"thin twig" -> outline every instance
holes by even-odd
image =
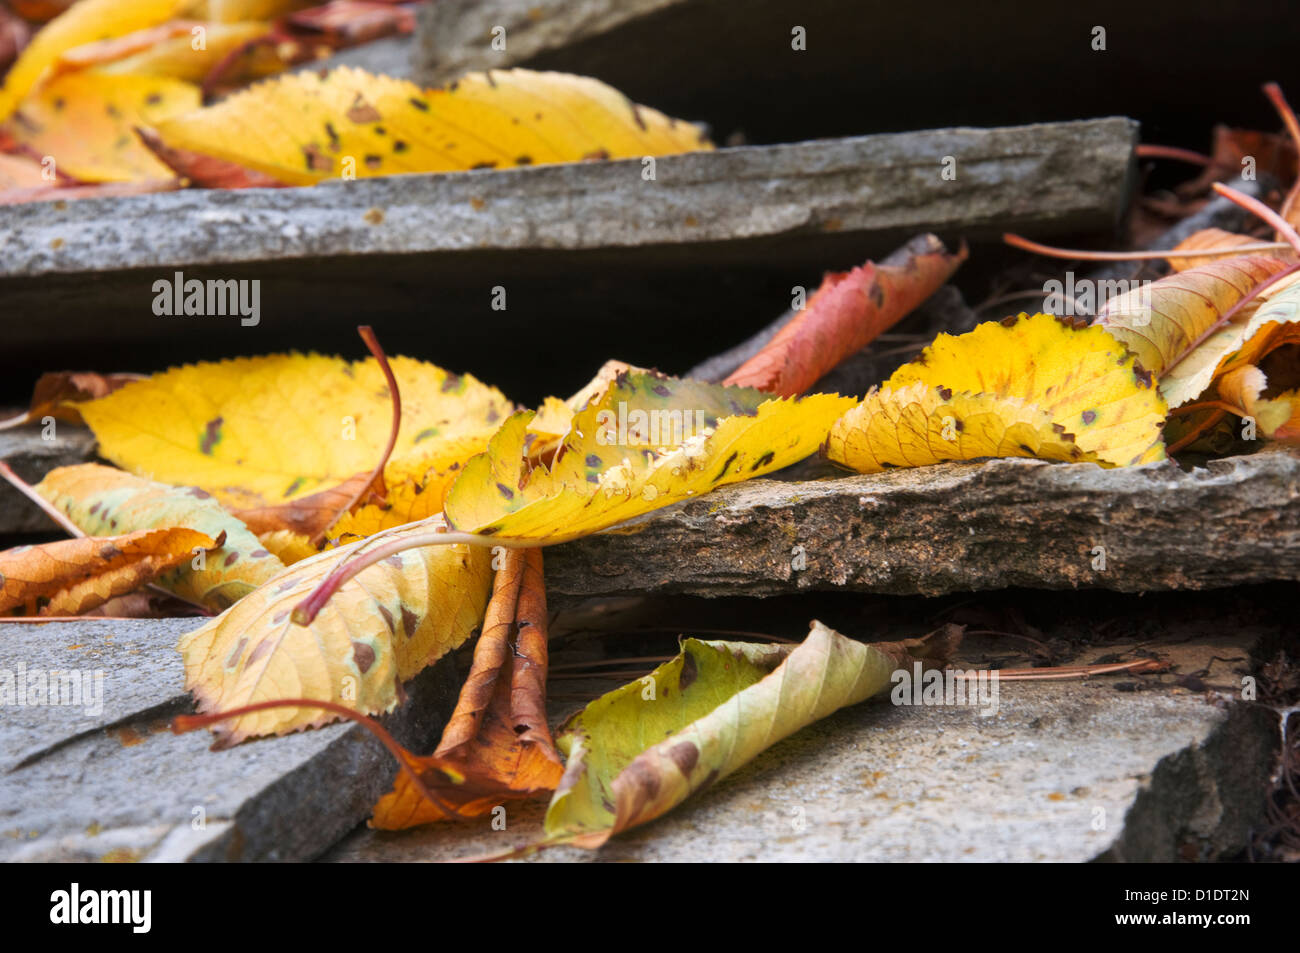
[[[75,538],[83,538],[88,535],[78,527],[65,515],[44,498],[12,470],[6,462],[0,460],[0,475],[21,493],[34,503],[65,531]]]
[[[377,464],[366,483],[360,487],[330,521],[311,540],[311,545],[316,548],[323,542],[329,530],[367,494],[371,492],[375,484],[381,477],[397,441],[401,423],[402,409],[400,391],[389,362],[373,331],[372,326],[358,326],[358,332],[377,362],[386,380],[391,399],[392,411],[390,432],[387,444]]]
[[[333,702],[314,699],[291,698],[265,701],[211,714],[176,716],[171,723],[171,729],[174,734],[181,734],[236,717],[281,707],[308,707],[319,708],[356,722],[371,731],[398,761],[399,765],[421,796],[445,812],[460,819],[466,819],[457,809],[443,802],[426,787],[418,773],[408,762],[406,749],[377,721],[355,710]]]
[[[1167,250],[1120,252],[1105,252],[1060,248],[1041,244],[1012,233],[1003,233],[1004,242],[1020,249],[1049,257],[1095,261],[1127,261],[1220,256],[1234,256],[1260,251],[1273,251],[1290,247],[1287,242],[1261,242],[1228,248],[1194,249],[1179,251],[1171,249]]]
[[[1190,445],[1212,427],[1216,425],[1226,416],[1226,412],[1222,410],[1217,410],[1204,421],[1187,434],[1171,445],[1167,446],[1166,451],[1167,455],[1173,455]]]
[[[1137,156],[1141,158],[1165,158],[1202,166],[1209,166],[1213,164],[1213,159],[1206,155],[1182,148],[1153,144],[1137,144],[1135,151]]]

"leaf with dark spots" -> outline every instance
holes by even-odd
[[[221,426],[224,420],[219,416],[208,421],[204,428],[199,447],[200,452],[211,457],[216,446],[221,440]]]
[[[308,626],[295,623],[292,611],[340,562],[345,560],[365,541],[307,557],[182,639],[179,647],[185,660],[186,682],[201,712],[217,712],[284,697],[285,686],[302,686],[297,696],[335,702],[367,715],[392,709],[400,699],[399,685],[465,641],[480,623],[491,583],[490,554],[488,549],[444,546],[423,548],[404,554],[399,566],[383,559],[343,585]],[[215,725],[218,747],[233,745],[253,736],[281,734],[334,721],[336,714],[293,706],[250,713]],[[240,659],[234,668],[219,664],[244,640],[255,643],[269,640],[271,651]],[[404,638],[393,635],[394,624],[400,617]]]
[[[442,172],[574,162],[598,152],[620,159],[676,154],[710,147],[690,125],[673,126],[664,115],[645,107],[629,113],[614,90],[595,79],[559,73],[515,69],[463,75],[452,89],[426,90],[411,82],[343,66],[325,73],[297,72],[251,86],[204,108],[191,107],[150,125],[163,149],[211,157],[293,185],[314,184],[339,174],[329,156],[357,156],[356,176]],[[373,149],[381,134],[395,142],[382,158]],[[535,107],[544,101],[556,107],[545,112]],[[245,134],[250,127],[262,130],[258,137]],[[146,160],[153,158],[136,144]]]
[[[190,562],[196,551],[211,551],[218,543],[205,533],[183,528],[145,529],[109,539],[92,536],[14,548],[0,553],[0,613],[47,616],[78,615],[96,608],[113,598],[131,593],[164,574]]]
[[[568,844],[594,849],[615,834],[659,817],[689,797],[743,766],[772,744],[844,706],[856,704],[888,688],[895,669],[939,666],[955,651],[962,628],[952,625],[923,638],[891,643],[860,644],[814,622],[806,640],[797,646],[683,640],[680,654],[643,678],[606,694],[566,721],[556,740],[569,766],[546,814],[544,838],[535,846]],[[670,698],[654,688],[678,683],[682,690]]]
[[[191,488],[177,488],[154,483],[110,467],[92,464],[55,469],[34,489],[88,535],[115,535],[118,527],[127,532],[182,525],[220,541],[220,548],[213,549],[200,561],[191,557],[158,576],[156,584],[189,601],[218,611],[235,602],[285,569],[280,560],[266,552],[257,537],[206,494],[196,495]]]
[[[854,400],[826,394],[791,400],[773,399],[759,391],[675,378],[610,362],[591,383],[567,403],[549,399],[540,418],[530,412],[511,416],[493,436],[487,452],[469,460],[447,495],[444,512],[453,529],[485,535],[559,543],[595,532],[632,517],[732,482],[778,469],[815,452],[835,416],[852,405]],[[529,448],[534,426],[553,437]],[[491,489],[496,486],[519,487],[511,497]]]
[[[1063,462],[1088,461],[1111,467],[1158,462],[1166,457],[1161,433],[1168,409],[1158,391],[1141,385],[1134,376],[1135,359],[1120,342],[1099,327],[1073,324],[1044,313],[1018,316],[1014,322],[985,322],[962,336],[940,334],[917,360],[899,367],[887,382],[833,425],[824,450],[830,461],[860,472],[933,464],[943,460],[972,460],[988,457],[1032,457]]]

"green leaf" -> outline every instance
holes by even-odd
[[[776,742],[840,708],[863,701],[889,686],[892,672],[920,660],[946,658],[960,639],[960,629],[951,626],[925,637],[904,642],[865,644],[851,640],[815,621],[807,638],[797,646],[683,639],[681,653],[644,678],[600,697],[564,724],[556,744],[567,757],[566,773],[548,809],[542,846],[564,843],[597,848],[614,834],[659,817],[692,794],[724,778]]]

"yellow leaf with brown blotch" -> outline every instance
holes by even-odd
[[[215,105],[159,123],[153,128],[164,147],[215,157],[273,177],[288,184],[306,185],[333,178],[512,167],[600,158],[654,157],[710,147],[698,128],[637,105],[598,80],[566,74],[513,69],[469,74],[441,89],[425,89],[411,82],[341,66],[323,77],[313,72],[301,72],[262,82]]]
[[[374,359],[351,361],[336,357],[290,354],[186,365],[128,385],[105,397],[78,406],[99,441],[101,454],[125,469],[166,483],[200,486],[234,511],[269,507],[332,490],[357,475],[368,475],[377,464],[391,433],[392,404],[384,376]],[[437,457],[442,446],[480,448],[513,407],[500,392],[468,375],[456,375],[421,361],[396,356],[391,363],[403,404],[401,427],[389,465],[396,485],[406,473],[407,460]]]
[[[641,514],[736,482],[772,472],[814,454],[834,419],[855,403],[854,399],[826,394],[780,400],[750,388],[726,387],[649,372],[620,372],[600,397],[575,414],[549,464],[535,462],[530,455],[532,411],[513,414],[493,437],[487,451],[470,460],[446,496],[445,515],[453,529],[504,539],[551,545],[585,536]]]
[[[899,367],[882,388],[882,394],[867,397],[866,409],[836,423],[833,445],[844,457],[836,461],[849,466],[884,464],[903,465],[907,458],[932,463],[942,459],[971,459],[1001,448],[1014,456],[1091,460],[1124,467],[1165,459],[1161,432],[1167,409],[1153,381],[1121,343],[1099,327],[1083,327],[1048,314],[1021,315],[998,322],[985,322],[964,335],[939,334],[917,360]],[[866,436],[853,436],[854,424],[871,426]],[[901,390],[918,382],[933,391]],[[974,416],[967,438],[965,414]],[[1002,413],[1001,421],[982,416]]]
[[[174,527],[162,529],[142,530],[115,537],[89,537],[18,547],[0,553],[0,613],[27,615],[79,615],[142,586],[192,560],[196,550],[209,551],[220,542],[196,530]]]
[[[365,714],[391,710],[401,698],[401,684],[469,638],[480,625],[491,586],[490,551],[484,547],[450,546],[426,547],[396,554],[362,571],[339,589],[309,626],[298,626],[291,618],[293,608],[363,542],[317,554],[293,565],[215,619],[184,637],[179,646],[185,661],[187,688],[193,692],[200,712],[215,712],[283,698],[305,698],[337,702]],[[276,735],[326,724],[339,716],[316,709],[284,707],[239,716],[216,725],[217,747],[227,747],[253,736]]]

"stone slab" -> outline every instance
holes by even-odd
[[[1110,589],[1123,592],[1210,588],[1300,578],[1300,454],[1269,451],[1214,461],[1187,473],[1171,462],[1106,470],[1092,464],[1058,465],[1019,458],[944,465],[802,482],[748,481],[648,515],[616,529],[547,550],[547,586],[555,595],[586,596],[664,591],[709,596],[760,595],[819,590],[931,595],[1012,587]]]
[[[318,730],[251,742],[220,753],[207,750],[212,738],[205,730],[177,736],[167,729],[172,716],[193,710],[183,686],[183,667],[175,641],[199,623],[195,619],[5,623],[0,628],[0,683],[8,672],[26,682],[44,671],[75,672],[83,694],[75,696],[70,680],[56,697],[75,704],[37,704],[33,695],[0,709],[0,861],[142,860],[151,861],[243,860],[290,861],[314,858],[364,818],[395,775],[396,764],[382,745],[360,726],[337,724]],[[450,664],[432,667],[410,685],[411,702],[384,720],[407,745],[427,746],[437,739],[458,687]]]

